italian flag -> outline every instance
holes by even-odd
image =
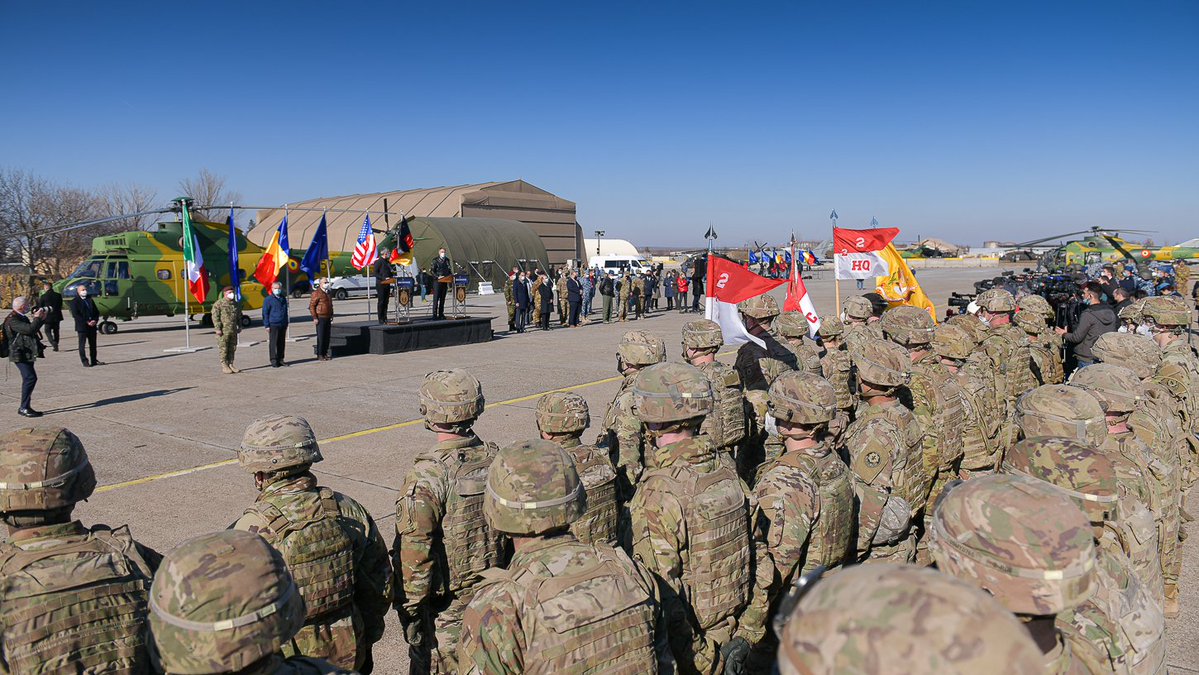
[[[201,304],[205,302],[209,286],[208,277],[203,258],[192,224],[188,208],[185,204],[182,209],[183,231],[183,251],[189,290],[195,299]]]

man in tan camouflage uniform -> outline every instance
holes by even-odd
[[[238,335],[241,330],[242,311],[235,299],[234,289],[229,285],[222,289],[220,297],[214,303],[211,310],[211,316],[217,339],[218,354],[221,362],[222,372],[228,374],[240,372],[234,364],[235,353],[238,341]]]
[[[1039,317],[1042,321],[1035,326],[1036,330],[1035,334],[1030,335],[1031,342],[1040,346],[1049,356],[1052,362],[1052,376],[1046,379],[1058,381],[1042,382],[1043,383],[1060,384],[1064,377],[1064,365],[1062,359],[1064,338],[1051,328],[1056,324],[1056,312],[1050,304],[1042,296],[1034,294],[1025,294],[1017,300],[1017,317],[1021,314],[1029,314],[1024,318]],[[1061,373],[1061,379],[1057,378],[1057,373]]]
[[[626,268],[621,274],[619,281],[620,287],[618,291],[619,314],[619,320],[623,322],[627,320],[629,305],[629,298],[631,297],[633,281],[630,271]]]
[[[191,538],[170,551],[154,578],[150,594],[149,631],[153,637],[155,667],[167,673],[310,675],[347,673],[322,660],[303,657],[284,658],[282,650],[305,623],[305,603],[280,553],[259,536],[245,531],[228,530]]]
[[[513,673],[618,672],[639,673],[673,672],[656,580],[645,567],[605,543],[586,544],[576,539],[569,528],[585,512],[587,497],[570,455],[551,441],[537,440],[518,443],[500,450],[489,472],[484,510],[491,528],[511,536],[516,550],[507,569],[489,570],[464,615],[462,640],[458,650],[458,672],[464,675],[495,675]]]
[[[1046,674],[1085,672],[1082,659],[1075,652],[1092,648],[1086,637],[1059,616],[1074,610],[1093,595],[1096,583],[1096,552],[1089,520],[1059,489],[1028,477],[1009,475],[991,475],[964,482],[946,491],[936,509],[929,543],[939,569],[959,579],[977,584],[1020,618],[1041,649]]]
[[[636,318],[641,319],[645,311],[646,293],[646,281],[643,274],[636,274],[632,279],[632,301]]]
[[[589,409],[584,397],[572,392],[550,392],[539,398],[536,409],[536,423],[542,439],[555,442],[571,455],[586,494],[585,512],[570,525],[571,531],[579,541],[585,544],[603,543],[616,546],[619,508],[616,470],[605,450],[593,445],[586,445],[581,442],[581,436],[590,423]]]
[[[1183,299],[1167,297],[1153,297],[1145,302],[1143,313],[1145,324],[1154,340],[1161,349],[1162,362],[1156,379],[1170,390],[1183,413],[1183,429],[1191,434],[1188,439],[1192,450],[1192,458],[1187,464],[1192,467],[1197,464],[1193,453],[1199,451],[1199,443],[1191,439],[1199,433],[1199,360],[1189,340],[1188,333],[1192,318],[1191,309]],[[1185,482],[1188,487],[1199,477],[1193,470]]]
[[[780,337],[780,344],[794,355],[797,369],[806,371],[816,375],[822,375],[820,356],[819,352],[815,345],[809,338],[809,324],[805,316],[801,312],[789,311],[779,315],[774,324],[775,331]]]
[[[700,433],[708,435],[718,450],[732,457],[747,435],[747,404],[741,385],[740,375],[737,370],[717,360],[716,354],[724,343],[722,330],[717,322],[707,319],[699,319],[684,324],[682,331],[682,356],[689,363],[704,373],[711,384],[715,400],[713,413],[705,417]]]
[[[1030,342],[1030,354],[1032,358],[1033,373],[1038,385],[1049,384],[1061,384],[1064,380],[1064,365],[1061,358],[1061,353],[1053,348],[1043,337],[1048,333],[1058,335],[1053,331],[1049,330],[1040,315],[1026,310],[1015,313],[1013,323],[1027,334]]]
[[[900,672],[909,675],[1044,675],[1040,650],[1019,621],[996,600],[974,586],[933,570],[904,565],[881,564],[851,567],[831,577],[811,582],[795,594],[803,593],[789,615],[781,612],[775,620],[776,627],[787,620],[780,637],[783,644],[776,661],[780,675],[839,675],[843,673]]]
[[[1016,304],[1011,294],[1004,289],[990,289],[980,294],[976,301],[980,308],[979,316],[988,329],[971,358],[977,366],[990,372],[995,386],[997,409],[1002,410],[1005,419],[1011,416],[1017,398],[1037,385],[1032,370],[1032,360],[1028,335],[1010,323]],[[1015,427],[1009,420],[1000,431],[1001,446],[1008,447],[1015,441]]]
[[[1132,370],[1111,364],[1097,364],[1077,370],[1071,377],[1070,384],[1086,391],[1097,399],[1105,414],[1108,434],[1101,448],[1110,455],[1118,455],[1126,460],[1129,471],[1137,471],[1142,475],[1148,488],[1148,503],[1158,527],[1158,543],[1160,552],[1166,616],[1176,616],[1179,610],[1177,585],[1181,567],[1181,552],[1178,546],[1178,534],[1181,523],[1180,506],[1181,483],[1178,469],[1160,458],[1161,452],[1156,452],[1139,437],[1129,425],[1130,416],[1136,411],[1138,401],[1144,398],[1139,379]]]
[[[514,285],[518,282],[519,268],[514,266],[505,281],[503,289],[508,320],[508,331],[516,331],[515,318],[516,308],[514,294]]]
[[[820,336],[826,353],[821,357],[822,376],[833,385],[836,396],[837,414],[829,429],[830,440],[834,446],[838,446],[845,431],[851,421],[857,398],[852,386],[852,361],[844,342],[844,324],[839,317],[830,317],[821,321]]]
[[[859,556],[875,561],[910,562],[914,559],[915,537],[911,525],[918,522],[931,484],[923,466],[922,429],[911,411],[901,400],[910,372],[910,359],[905,351],[893,343],[884,340],[864,342],[850,352],[855,364],[858,395],[862,402],[845,436],[845,449],[857,478],[855,485],[861,504],[859,516]],[[900,506],[906,507],[906,512],[899,513]]]
[[[1040,437],[1022,440],[1009,450],[1002,467],[1003,472],[1037,479],[1061,489],[1090,520],[1097,549],[1096,591],[1094,596],[1061,617],[1084,636],[1089,649],[1079,649],[1074,653],[1088,665],[1090,672],[1163,672],[1165,665],[1165,618],[1158,603],[1139,579],[1131,561],[1122,551],[1101,546],[1100,541],[1111,525],[1118,504],[1116,468],[1111,459],[1100,451],[1068,439]]]
[[[845,344],[851,349],[864,341],[885,339],[877,318],[874,314],[873,304],[865,296],[850,296],[843,301],[841,319],[844,323]]]
[[[757,390],[768,391],[770,382],[783,372],[796,369],[797,365],[795,355],[781,344],[773,329],[774,319],[780,315],[777,301],[770,295],[763,294],[738,303],[738,309],[748,332],[765,345],[750,340],[738,348],[735,366],[740,375],[742,384],[746,391]]]
[[[79,439],[67,429],[22,429],[0,435],[0,517],[8,527],[8,540],[0,545],[0,673],[114,672],[136,673],[149,672],[150,659],[144,633],[150,581],[162,557],[133,540],[127,528],[87,527],[71,517],[75,504],[91,496],[96,485],[95,472]]]
[[[658,576],[672,649],[681,673],[739,672],[751,646],[764,638],[770,560],[759,560],[755,579],[754,553],[750,538],[750,500],[748,492],[726,461],[721,459],[707,436],[698,433],[703,418],[713,410],[711,386],[702,372],[686,364],[662,363],[638,373],[634,386],[634,410],[646,427],[656,464],[647,470],[629,506],[634,556]],[[751,617],[744,616],[748,607],[754,610]]]
[[[352,498],[320,486],[310,467],[323,459],[315,436],[306,419],[275,414],[249,424],[237,453],[240,466],[253,474],[259,497],[231,528],[256,533],[282,553],[308,609],[305,624],[284,648],[284,655],[301,655],[325,659],[338,667],[368,673],[373,667],[372,645],[383,637],[385,616],[392,600],[392,570],[386,545],[368,511]]]
[[[487,472],[498,449],[493,443],[485,443],[473,432],[473,423],[483,412],[485,403],[480,382],[462,369],[429,373],[420,387],[419,397],[426,428],[436,434],[438,444],[418,457],[406,478],[396,503],[396,536],[391,554],[396,577],[394,603],[409,645],[410,673],[454,673],[456,666],[456,650],[463,613],[486,569],[505,565],[508,543],[503,535],[492,530],[485,521],[482,511]]]
[[[941,363],[954,377],[962,403],[962,455],[958,468],[958,476],[962,479],[993,473],[1001,459],[1003,449],[999,445],[999,433],[1003,419],[998,411],[989,374],[966,362],[976,345],[967,330],[956,324],[944,323],[937,327],[930,347]]]
[[[1142,583],[1158,602],[1163,600],[1162,570],[1157,525],[1148,506],[1146,483],[1140,470],[1120,455],[1104,451],[1102,447],[1107,439],[1107,427],[1103,411],[1095,397],[1080,388],[1062,385],[1045,385],[1026,394],[1018,401],[1016,419],[1021,435],[1025,438],[1058,438],[1072,440],[1090,448],[1099,449],[1112,462],[1116,472],[1118,508],[1114,512],[1113,521],[1100,540],[1100,547],[1121,552],[1130,559]]]
[[[662,340],[653,334],[643,331],[628,331],[622,338],[617,350],[617,370],[624,378],[616,395],[607,407],[600,437],[598,442],[607,449],[610,458],[617,467],[620,479],[620,497],[623,503],[630,499],[649,459],[644,453],[644,442],[641,423],[633,412],[633,383],[638,372],[645,368],[665,361],[665,346]]]

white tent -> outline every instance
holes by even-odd
[[[641,256],[634,245],[627,240],[610,238],[606,238],[600,239],[593,238],[589,239],[584,239],[584,253],[586,257],[597,255],[622,256]]]

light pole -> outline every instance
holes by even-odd
[[[601,244],[602,238],[607,232],[603,230],[597,230],[594,232],[597,238],[597,244],[596,255],[601,255]]]

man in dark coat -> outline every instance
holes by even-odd
[[[446,249],[441,247],[437,258],[430,264],[430,273],[436,281],[433,310],[433,319],[445,319],[445,302],[452,280],[453,273],[450,261],[447,256]]]
[[[579,324],[579,318],[582,300],[582,286],[578,278],[578,270],[571,270],[570,275],[566,282],[567,300],[569,311],[569,318],[568,323],[570,327],[577,327]]]
[[[63,298],[58,292],[54,291],[51,283],[47,281],[42,284],[43,291],[37,302],[37,307],[47,309],[43,326],[46,336],[49,341],[53,351],[59,351],[60,325],[63,319]]]
[[[691,288],[693,300],[691,309],[692,313],[700,311],[699,302],[704,289],[704,282],[706,277],[707,259],[707,255],[702,255],[696,259],[692,269],[691,284]]]
[[[527,321],[530,302],[530,293],[525,272],[518,272],[517,277],[512,287],[514,310],[514,326],[517,333],[524,333]]]
[[[536,286],[536,292],[538,293],[537,304],[539,320],[540,329],[548,331],[550,329],[549,322],[554,300],[553,286],[547,275],[543,272],[540,278],[540,284]]]
[[[375,264],[374,273],[377,296],[377,319],[379,323],[385,323],[388,315],[388,307],[393,285],[385,283],[393,278],[392,266],[389,260],[389,249],[379,249],[379,257]]]
[[[31,313],[28,301],[23,297],[15,297],[13,303],[13,310],[6,318],[3,323],[4,336],[9,346],[9,359],[16,366],[22,377],[21,398],[18,414],[24,417],[39,417],[43,414],[31,408],[31,396],[37,380],[34,364],[39,354],[37,335],[47,313],[43,307]]]
[[[86,285],[81,284],[76,287],[77,295],[71,305],[71,310],[74,320],[74,326],[78,339],[78,351],[82,364],[86,367],[101,365],[97,360],[97,335],[100,316],[98,309],[93,299],[89,297]]]
[[[1102,289],[1099,283],[1091,281],[1083,285],[1083,296],[1087,306],[1081,311],[1075,330],[1068,333],[1064,327],[1055,329],[1058,334],[1063,336],[1064,342],[1071,345],[1076,369],[1095,363],[1092,348],[1099,336],[1105,333],[1118,331],[1118,319],[1111,305],[1101,302]]]
[[[262,319],[264,327],[268,330],[268,350],[271,367],[278,367],[287,366],[285,359],[286,336],[289,320],[288,309],[288,301],[283,292],[282,284],[277,281],[272,284],[272,292],[264,301],[262,312]]]

